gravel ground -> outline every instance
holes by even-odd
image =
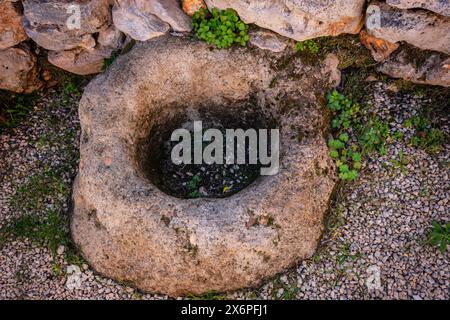
[[[379,83],[375,87],[370,109],[390,123],[391,129],[404,131],[405,137],[389,144],[386,156],[374,155],[364,163],[361,176],[357,181],[340,185],[335,202],[330,210],[326,233],[315,256],[283,274],[268,281],[258,289],[221,294],[210,294],[208,298],[254,299],[450,299],[449,250],[443,253],[425,243],[432,220],[446,222],[450,220],[450,156],[448,143],[437,155],[430,155],[419,149],[411,147],[405,142],[413,132],[400,124],[433,101],[389,91],[387,85]],[[4,228],[24,215],[43,216],[52,211],[67,218],[70,208],[70,187],[77,167],[79,125],[76,113],[79,93],[68,94],[51,88],[35,105],[29,117],[19,127],[0,134],[0,226]],[[75,265],[65,257],[69,245],[52,248],[34,239],[9,237],[0,241],[0,299],[163,299],[168,297],[138,292],[132,288],[98,275],[81,260]],[[436,115],[441,130],[449,132],[449,119],[442,115]],[[408,161],[401,167],[392,161],[400,158],[400,150]],[[47,177],[49,183],[39,184],[39,177]],[[49,179],[48,172],[58,172]]]

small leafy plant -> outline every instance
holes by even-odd
[[[195,175],[188,181],[186,185],[189,191],[189,197],[193,198],[197,198],[200,197],[200,193],[198,190],[200,184],[202,179],[201,178],[200,176]]]
[[[429,244],[430,244],[437,247],[443,254],[447,249],[447,247],[450,243],[450,222],[449,222],[445,224],[441,224],[436,221],[432,221],[432,229],[430,232],[428,239]]]
[[[248,25],[241,21],[236,12],[232,9],[220,10],[213,8],[210,12],[204,8],[202,8],[193,15],[193,25],[194,31],[199,39],[206,41],[209,44],[213,44],[219,48],[229,48],[234,44],[238,44],[242,46],[246,46],[249,39],[248,30]]]
[[[391,162],[394,166],[394,167],[399,168],[402,173],[404,173],[407,171],[407,167],[406,167],[409,163],[409,159],[405,156],[401,150],[400,149],[398,159],[392,159]]]
[[[335,90],[334,89],[327,97],[329,109],[334,112],[334,118],[331,123],[333,129],[337,130],[337,138],[333,138],[328,141],[328,145],[330,149],[330,155],[334,160],[339,171],[339,178],[343,180],[355,180],[358,176],[358,172],[361,168],[361,163],[362,157],[358,145],[350,142],[349,130],[355,122],[356,117],[360,110],[360,106]]]
[[[352,123],[359,112],[360,108],[359,104],[354,103],[349,99],[335,90],[328,95],[328,105],[329,109],[335,112],[336,117],[332,121],[332,128],[337,129],[349,129]]]
[[[319,52],[319,47],[317,43],[313,40],[304,40],[306,41],[298,42],[297,42],[295,46],[295,50],[298,51],[302,52],[304,51],[308,51],[315,54]]]
[[[368,125],[364,126],[361,131],[360,142],[364,151],[362,152],[371,153],[376,150],[382,155],[386,155],[385,143],[389,136],[389,127],[387,123],[381,121],[377,118],[375,118],[370,120]]]
[[[441,130],[432,127],[431,123],[428,119],[421,117],[415,116],[403,122],[405,127],[415,129],[415,135],[410,139],[410,143],[415,147],[422,149],[429,153],[435,153],[440,150],[445,139],[445,133]]]
[[[328,140],[328,145],[330,149],[330,155],[334,160],[339,171],[339,179],[351,181],[357,178],[362,167],[362,159],[364,154],[368,154],[376,150],[381,154],[385,154],[385,143],[389,136],[389,126],[377,118],[372,119],[363,127],[359,121],[361,113],[361,108],[359,104],[354,102],[335,90],[327,95],[328,107],[333,113],[334,117],[331,122],[331,126],[336,131],[335,138]],[[350,132],[357,138],[350,139]]]

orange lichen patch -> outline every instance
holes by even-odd
[[[22,26],[22,17],[19,11],[14,3],[9,1],[0,2],[0,50],[7,49],[5,48],[11,47],[27,39],[28,37],[25,32]]]
[[[184,12],[190,16],[191,16],[201,8],[206,8],[206,5],[204,1],[202,0],[183,0],[182,3],[182,8]]]
[[[364,22],[363,18],[362,18],[355,24],[355,19],[351,17],[345,17],[334,23],[330,23],[327,29],[327,33],[332,36],[336,36],[342,33],[342,30],[344,30],[350,26],[354,25],[356,26],[355,27],[351,33],[352,34],[357,34],[362,29]]]
[[[373,58],[377,61],[382,61],[386,59],[390,54],[396,50],[399,46],[398,44],[389,42],[389,41],[375,37],[370,35],[365,31],[361,31],[359,35],[360,37],[360,41],[371,51]]]

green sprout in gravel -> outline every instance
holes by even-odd
[[[7,241],[11,239],[22,238],[28,239],[34,244],[47,246],[53,255],[56,255],[59,246],[63,246],[66,248],[64,256],[67,263],[81,265],[84,261],[79,255],[75,246],[70,238],[69,223],[69,216],[62,211],[67,198],[70,196],[70,189],[64,181],[62,177],[62,170],[46,170],[42,173],[35,174],[29,177],[25,183],[18,187],[15,194],[10,202],[11,207],[16,210],[23,212],[21,216],[14,218],[6,225],[0,229],[0,247]]]
[[[210,13],[207,9],[202,8],[193,15],[193,25],[194,31],[199,39],[206,41],[209,44],[213,44],[219,48],[229,48],[234,44],[238,44],[242,46],[246,46],[249,39],[248,30],[248,25],[241,21],[236,12],[232,9],[220,10],[213,8]]]
[[[333,112],[335,116],[332,122],[333,129],[337,130],[337,139],[333,138],[328,141],[328,145],[330,149],[330,156],[334,159],[339,171],[339,178],[343,180],[355,180],[358,176],[358,172],[361,168],[361,154],[357,145],[350,143],[350,137],[348,132],[352,125],[355,121],[356,117],[360,110],[359,105],[354,103],[343,95],[334,90],[327,97],[329,109]]]
[[[447,249],[447,247],[450,243],[450,222],[449,222],[445,224],[441,224],[436,221],[432,221],[432,229],[428,237],[428,243],[434,246],[438,247],[438,248],[443,254]]]
[[[24,120],[29,113],[38,97],[38,94],[27,94],[15,95],[5,91],[0,90],[0,133],[2,128],[11,128],[16,126],[23,120]]]
[[[200,197],[200,193],[198,190],[200,184],[202,179],[201,178],[200,176],[196,175],[195,175],[188,181],[186,185],[189,191],[189,197],[192,198],[196,198]]]
[[[362,166],[361,162],[364,154],[368,154],[376,150],[383,155],[386,153],[385,146],[386,141],[389,137],[389,126],[377,118],[372,118],[368,123],[363,126],[360,122],[362,111],[360,105],[354,102],[335,90],[327,95],[328,107],[333,113],[334,117],[330,123],[335,132],[335,138],[329,139],[328,144],[330,151],[330,155],[334,160],[338,169],[340,179],[350,181],[356,179]],[[352,132],[356,137],[351,139]]]
[[[362,146],[363,152],[367,153],[371,153],[377,150],[381,155],[386,155],[386,149],[385,145],[386,141],[389,137],[389,127],[387,123],[381,121],[377,118],[374,118],[369,121],[368,125],[364,126],[361,131],[360,142]]]
[[[411,138],[410,143],[414,146],[423,150],[429,153],[436,153],[441,149],[445,139],[445,133],[441,130],[432,127],[431,122],[427,119],[422,117],[414,116],[404,122],[404,126],[415,130],[415,135]]]
[[[392,159],[391,162],[395,168],[399,168],[402,173],[406,173],[407,171],[407,166],[409,163],[409,158],[404,155],[403,151],[400,150],[398,159]]]

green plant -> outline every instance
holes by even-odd
[[[28,114],[32,109],[33,105],[36,100],[38,96],[37,94],[30,94],[14,95],[10,93],[6,92],[0,90],[0,128],[11,128],[17,126]]]
[[[443,254],[447,249],[447,247],[450,243],[450,221],[445,224],[441,224],[436,221],[432,221],[432,229],[429,234],[428,239],[428,243],[439,248],[439,249]]]
[[[200,184],[202,180],[200,176],[196,175],[195,174],[186,184],[187,189],[188,187],[189,193],[189,197],[193,198],[197,198],[200,197],[200,193],[198,190]]]
[[[213,8],[210,13],[207,9],[202,8],[193,15],[193,28],[198,38],[205,41],[209,44],[213,44],[219,48],[229,48],[234,44],[238,44],[245,47],[249,39],[248,30],[248,25],[241,21],[236,12],[232,9],[220,10]]]
[[[121,53],[120,49],[112,52],[109,58],[104,59],[102,67],[102,71],[105,71],[117,58]]]
[[[403,152],[400,149],[399,154],[399,158],[397,159],[392,159],[391,162],[394,166],[394,167],[399,168],[401,172],[405,173],[407,170],[406,166],[409,162],[409,160],[408,158],[404,156]]]
[[[31,175],[25,183],[18,187],[10,202],[11,206],[18,210],[35,211],[41,211],[48,207],[50,199],[56,200],[55,206],[62,205],[62,197],[69,196],[69,190],[63,180],[59,172],[47,170],[42,173]],[[55,199],[54,195],[59,195],[59,197]]]
[[[61,215],[54,211],[50,211],[45,217],[39,217],[31,214],[27,214],[15,219],[5,227],[0,230],[2,240],[5,240],[9,238],[26,238],[37,244],[44,244],[48,246],[52,253],[55,253],[59,245],[68,245],[70,241],[66,224]]]
[[[335,113],[335,117],[332,121],[332,128],[337,129],[349,129],[353,123],[354,119],[358,114],[360,112],[360,108],[359,104],[353,102],[337,91],[333,90],[332,92],[327,95],[328,105],[329,109]]]
[[[68,82],[63,88],[63,100],[64,104],[68,104],[69,102],[72,97],[78,98],[82,95],[81,94],[76,85],[72,82]]]
[[[355,125],[356,117],[360,111],[360,106],[335,90],[327,95],[328,107],[334,113],[334,117],[331,122],[332,126],[337,132],[337,139],[333,138],[328,141],[328,145],[330,149],[330,156],[334,159],[339,171],[339,178],[343,180],[355,180],[358,176],[358,172],[362,167],[361,163],[362,157],[359,151],[359,146],[351,143],[350,138],[349,129]]]
[[[306,41],[298,42],[295,45],[295,50],[298,51],[302,52],[306,50],[310,52],[315,54],[319,52],[319,45],[313,40],[304,40]]]
[[[359,104],[354,102],[342,94],[334,90],[327,95],[328,107],[333,113],[334,117],[330,122],[337,138],[333,138],[328,141],[328,145],[330,149],[330,156],[334,159],[339,171],[339,177],[343,180],[353,180],[357,178],[362,167],[362,156],[377,149],[381,154],[386,154],[385,145],[386,141],[389,137],[389,126],[377,118],[372,118],[368,123],[363,126],[360,122],[361,108]],[[356,139],[351,139],[350,133],[353,133]]]
[[[431,121],[426,118],[422,117],[414,116],[409,119],[405,120],[404,125],[406,128],[410,128],[415,130],[415,135],[410,139],[410,143],[414,146],[418,148],[422,149],[429,153],[434,153],[438,152],[441,148],[446,136],[443,131],[432,127]]]
[[[11,208],[22,211],[22,215],[14,219],[0,229],[0,246],[8,240],[18,238],[26,238],[38,245],[46,245],[54,256],[60,244],[66,247],[64,257],[67,263],[81,265],[85,262],[78,252],[70,237],[69,226],[69,217],[62,212],[64,203],[69,195],[70,191],[63,179],[60,172],[64,170],[63,166],[59,172],[59,170],[52,171],[46,170],[42,173],[31,175],[25,183],[18,187],[10,202]]]
[[[386,155],[386,150],[385,145],[386,141],[389,137],[389,127],[387,123],[381,121],[377,118],[372,118],[366,126],[362,127],[360,137],[359,139],[364,153],[371,153],[377,149],[381,155]]]
[[[359,253],[355,254],[351,254],[350,250],[350,246],[348,244],[344,243],[341,247],[336,257],[339,265],[343,265],[344,263],[356,260],[360,255]]]

